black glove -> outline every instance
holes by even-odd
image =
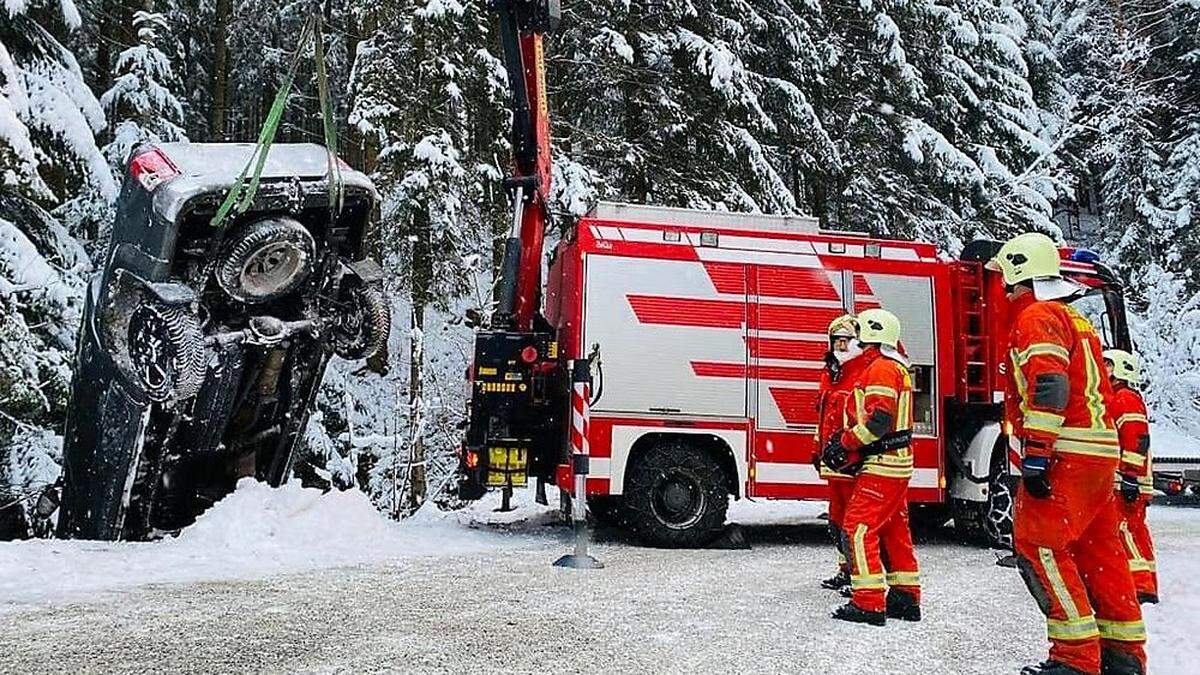
[[[1049,458],[1037,456],[1024,457],[1021,467],[1022,480],[1027,492],[1033,497],[1039,499],[1044,499],[1050,496],[1052,490],[1047,474],[1050,462]]]
[[[822,462],[832,470],[839,473],[846,473],[851,471],[855,464],[859,461],[858,454],[848,449],[842,444],[840,435],[836,436],[827,444],[822,453]]]
[[[1131,503],[1135,502],[1140,496],[1140,487],[1136,477],[1124,474],[1119,474],[1119,492],[1126,502]]]

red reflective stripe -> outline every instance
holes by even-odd
[[[829,348],[825,340],[816,341],[776,338],[765,338],[751,337],[746,340],[750,352],[753,357],[787,360],[801,360],[818,361],[822,360]]]
[[[692,362],[693,371],[697,376],[708,377],[740,378],[749,377],[765,380],[806,382],[818,382],[821,372],[820,368],[805,368],[782,366],[747,366],[741,364],[713,362]]]

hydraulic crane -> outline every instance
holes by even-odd
[[[539,486],[552,476],[561,451],[559,446],[565,402],[565,367],[559,357],[556,333],[540,314],[542,257],[545,231],[549,223],[548,202],[551,184],[550,132],[543,46],[544,37],[556,29],[561,19],[560,0],[494,0],[492,6],[498,17],[513,112],[512,130],[513,174],[503,182],[512,195],[512,219],[497,282],[497,303],[490,330],[478,332],[469,378],[471,385],[466,436],[462,452],[460,494],[467,499],[479,498],[487,487],[509,488],[526,483],[529,475],[539,477]]]

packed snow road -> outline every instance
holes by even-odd
[[[883,628],[852,626],[830,621],[827,612],[842,600],[816,584],[831,568],[831,553],[813,505],[738,505],[731,518],[745,523],[754,548],[747,551],[674,551],[646,549],[611,540],[594,547],[607,569],[584,572],[551,568],[550,563],[567,548],[567,531],[526,510],[501,516],[479,511],[452,519],[375,529],[358,536],[353,525],[312,538],[311,546],[384,548],[382,556],[363,550],[331,550],[317,556],[291,554],[287,508],[221,546],[202,530],[150,549],[93,545],[83,550],[46,543],[0,546],[0,672],[481,672],[615,672],[1010,673],[1044,656],[1042,621],[1015,571],[995,566],[993,553],[935,539],[920,544],[926,619],[918,624],[894,622]],[[1200,651],[1194,636],[1200,620],[1200,592],[1189,578],[1200,550],[1200,509],[1157,507],[1151,511],[1159,546],[1165,603],[1149,609],[1152,673],[1191,673]],[[302,507],[305,527],[322,523],[319,507]],[[275,541],[266,549],[250,540],[265,536]],[[168,565],[198,567],[190,572],[158,568]]]

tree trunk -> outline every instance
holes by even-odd
[[[229,100],[229,48],[228,44],[229,26],[232,14],[232,0],[216,0],[213,33],[214,55],[212,83],[212,104],[209,121],[209,130],[210,140],[219,142],[226,139],[226,124]]]
[[[430,285],[432,277],[431,236],[428,206],[422,205],[413,212],[412,235],[412,266],[410,272],[411,323],[412,329],[410,340],[409,424],[413,431],[410,457],[411,461],[409,480],[409,513],[413,512],[424,503],[427,492],[426,449],[423,442],[424,411],[423,386],[423,365],[425,309],[430,299]]]

